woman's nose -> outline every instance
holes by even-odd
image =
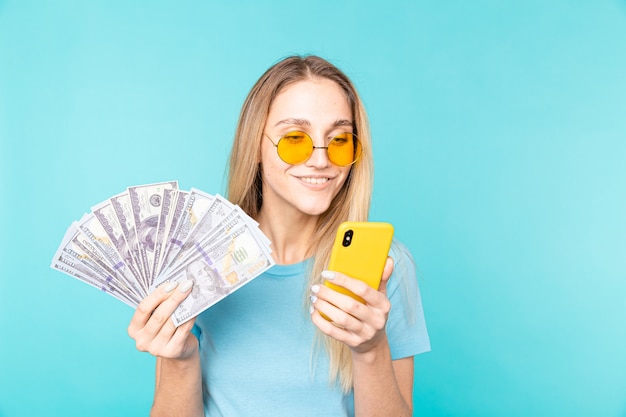
[[[328,158],[328,148],[321,146],[313,146],[313,151],[309,159],[304,163],[308,166],[311,166],[317,168],[325,168],[331,164]]]

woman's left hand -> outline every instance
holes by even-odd
[[[314,285],[311,289],[311,315],[313,323],[325,334],[344,343],[352,350],[357,353],[365,353],[372,350],[385,340],[385,327],[391,304],[386,294],[386,286],[393,269],[393,259],[388,257],[384,269],[378,291],[363,282],[338,272],[324,271],[323,276],[335,285],[342,287],[361,297],[366,302],[364,304],[349,296],[336,291],[324,285]],[[321,314],[331,319],[327,321]]]

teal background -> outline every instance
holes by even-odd
[[[414,398],[415,416],[626,416],[626,1],[462,1],[312,2],[308,3],[239,1],[226,2],[28,1],[0,0],[0,231],[0,417],[147,415],[152,400],[154,359],[137,351],[125,331],[132,311],[122,303],[47,267],[67,227],[95,204],[132,185],[176,179],[185,190],[193,186],[209,192],[222,192],[225,165],[240,106],[248,90],[266,68],[291,53],[316,53],[330,59],[353,78],[367,105],[374,135],[376,174],[372,219],[391,221],[416,258],[433,352],[416,357]]]

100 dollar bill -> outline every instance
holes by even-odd
[[[177,327],[196,316],[236,290],[272,266],[274,263],[269,253],[250,230],[249,225],[244,225],[219,241],[207,252],[202,255],[189,260],[185,267],[179,270],[172,280],[177,281],[189,279],[194,282],[192,292],[173,313],[172,319]]]
[[[269,240],[259,229],[257,223],[238,207],[220,195],[212,195],[196,189],[180,191],[176,180],[132,187],[91,208],[92,212],[71,224],[53,258],[51,267],[91,285],[135,308],[153,290],[164,281],[181,281],[190,278],[194,284],[189,295],[172,315],[172,319],[177,326],[191,319],[256,277],[273,265]]]

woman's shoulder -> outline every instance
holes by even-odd
[[[417,287],[417,267],[413,257],[408,247],[398,239],[394,237],[390,248],[389,255],[393,260],[394,268],[388,284],[388,289],[391,295],[399,289],[401,293],[414,294],[419,291]]]
[[[408,247],[398,239],[394,238],[389,253],[394,261],[394,269],[387,286],[387,294],[393,305],[389,317],[387,330],[393,359],[397,359],[418,354],[430,350],[430,344],[425,322],[424,314],[418,282],[418,270],[412,254]]]
[[[398,239],[394,237],[390,248],[389,255],[394,261],[394,268],[404,267],[408,268],[415,269],[415,262],[413,257],[408,247]]]

